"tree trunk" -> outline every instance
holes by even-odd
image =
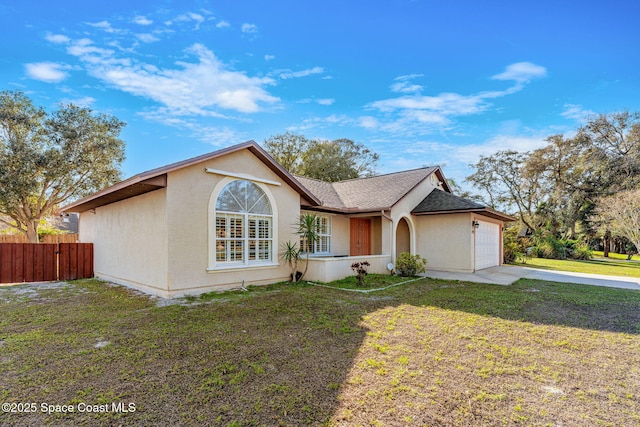
[[[39,221],[28,221],[26,225],[27,227],[27,237],[30,243],[39,243],[39,238],[37,230],[38,225]]]
[[[575,221],[572,221],[570,225],[569,232],[569,236],[567,237],[571,240],[574,240],[576,232],[575,233],[576,223]]]
[[[608,229],[605,233],[603,240],[603,245],[604,257],[609,257],[611,234],[609,230]]]

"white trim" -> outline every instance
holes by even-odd
[[[278,186],[282,185],[280,182],[262,178],[256,177],[248,174],[240,173],[229,172],[217,169],[211,168],[205,168],[205,172],[214,174],[246,180],[258,182],[271,185]]]
[[[281,264],[275,263],[266,263],[262,264],[252,264],[244,265],[246,264],[239,265],[241,264],[235,265],[221,265],[214,267],[210,267],[205,270],[208,272],[213,272],[229,270],[235,270],[240,269],[247,270],[256,269],[273,268],[277,268]]]
[[[215,220],[216,210],[215,208],[218,197],[223,189],[229,184],[238,179],[228,176],[219,181],[214,188],[210,196],[207,213],[208,221],[208,266],[207,271],[217,271],[238,268],[268,267],[278,265],[278,233],[279,229],[278,222],[278,208],[275,198],[269,189],[261,182],[254,183],[265,193],[271,206],[272,212],[272,261],[263,263],[246,263],[234,265],[228,263],[216,261],[215,244],[215,234],[216,230]]]

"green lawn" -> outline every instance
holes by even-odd
[[[602,252],[594,252],[594,257],[590,260],[560,260],[537,258],[528,258],[525,264],[518,263],[518,265],[548,270],[555,270],[597,274],[634,277],[640,277],[640,261],[635,255],[632,260],[626,260],[626,255],[615,254],[611,253],[609,258],[602,257]]]
[[[624,426],[640,425],[640,292],[627,290],[523,280],[507,287],[422,279],[368,295],[301,284],[281,284],[180,301],[170,306],[127,289],[94,280],[83,280],[60,285],[0,287],[0,401],[24,409],[17,404],[36,403],[36,411],[28,413],[0,412],[0,425],[22,426],[45,425],[67,426],[88,425],[340,426],[373,425],[490,426]],[[49,405],[72,405],[75,413],[42,413]],[[95,409],[110,408],[109,412],[86,412],[86,404]],[[128,413],[113,411],[117,408],[136,409]]]

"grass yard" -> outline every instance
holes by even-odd
[[[618,254],[610,253],[609,258],[604,258],[601,252],[594,252],[594,257],[590,260],[561,260],[537,258],[528,258],[525,264],[516,264],[528,267],[549,270],[555,270],[607,275],[634,277],[640,277],[640,261],[634,256],[632,260],[626,260],[627,256]]]
[[[522,280],[508,287],[422,279],[382,291],[363,294],[306,285],[277,285],[186,300],[181,304],[159,305],[158,300],[91,279],[61,285],[0,287],[0,401],[24,412],[25,404],[36,403],[36,412],[23,413],[0,412],[0,425],[23,426],[133,425],[298,426],[422,426],[640,426],[640,292],[627,290]],[[41,409],[57,409],[48,405],[71,405],[77,412],[44,414]],[[114,411],[112,406],[134,410],[127,413]]]

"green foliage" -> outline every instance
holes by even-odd
[[[512,263],[516,262],[518,258],[524,257],[526,250],[526,239],[518,237],[518,226],[513,226],[506,229],[503,234],[503,240],[504,262],[507,263]]]
[[[288,132],[284,134],[272,136],[264,141],[264,148],[275,160],[291,173],[325,181],[332,182],[372,175],[379,158],[378,154],[372,152],[365,146],[349,139],[325,140],[310,140],[301,135]]]
[[[545,232],[540,235],[534,237],[535,245],[532,249],[530,255],[538,258],[555,259],[570,259],[587,260],[592,258],[592,251],[587,243],[577,240],[556,239],[552,232]]]
[[[296,243],[292,243],[291,241],[287,241],[282,244],[282,249],[281,258],[289,264],[291,272],[291,282],[297,282],[299,279],[297,270],[297,266],[299,261],[301,257],[301,250]]]
[[[414,276],[420,273],[424,273],[426,270],[426,266],[427,260],[419,255],[412,255],[407,252],[402,252],[396,259],[395,267],[398,275],[405,277]]]
[[[521,222],[534,234],[545,229],[553,233],[555,239],[573,239],[580,238],[585,241],[593,240],[597,236],[626,237],[635,242],[640,242],[640,238],[629,237],[635,234],[640,236],[638,224],[625,220],[618,224],[629,224],[628,231],[615,230],[614,219],[606,215],[610,207],[625,205],[602,195],[615,195],[640,188],[640,114],[623,111],[592,116],[572,137],[554,135],[547,137],[545,146],[530,152],[501,151],[489,156],[484,156],[473,166],[476,171],[466,179],[484,196],[491,207],[517,214]],[[560,248],[550,239],[535,246],[547,257],[562,256]],[[594,221],[594,211],[600,214],[600,221]]]
[[[37,242],[39,221],[48,215],[60,204],[90,194],[116,182],[120,179],[120,165],[124,159],[124,142],[118,138],[124,123],[111,116],[93,113],[90,109],[71,105],[62,105],[58,111],[48,114],[42,108],[34,106],[31,100],[21,92],[3,91],[0,95],[0,214],[10,218],[18,230],[26,234],[30,241]],[[11,221],[0,219],[3,223],[11,225]]]
[[[583,260],[587,260],[591,259],[593,255],[593,251],[587,243],[580,241],[574,241],[571,246],[570,256],[572,259]]]
[[[300,215],[297,223],[295,224],[296,232],[300,237],[303,245],[300,249],[305,253],[306,257],[305,268],[298,280],[301,280],[306,274],[308,270],[310,253],[315,243],[318,239],[318,217],[315,215],[306,213]]]

